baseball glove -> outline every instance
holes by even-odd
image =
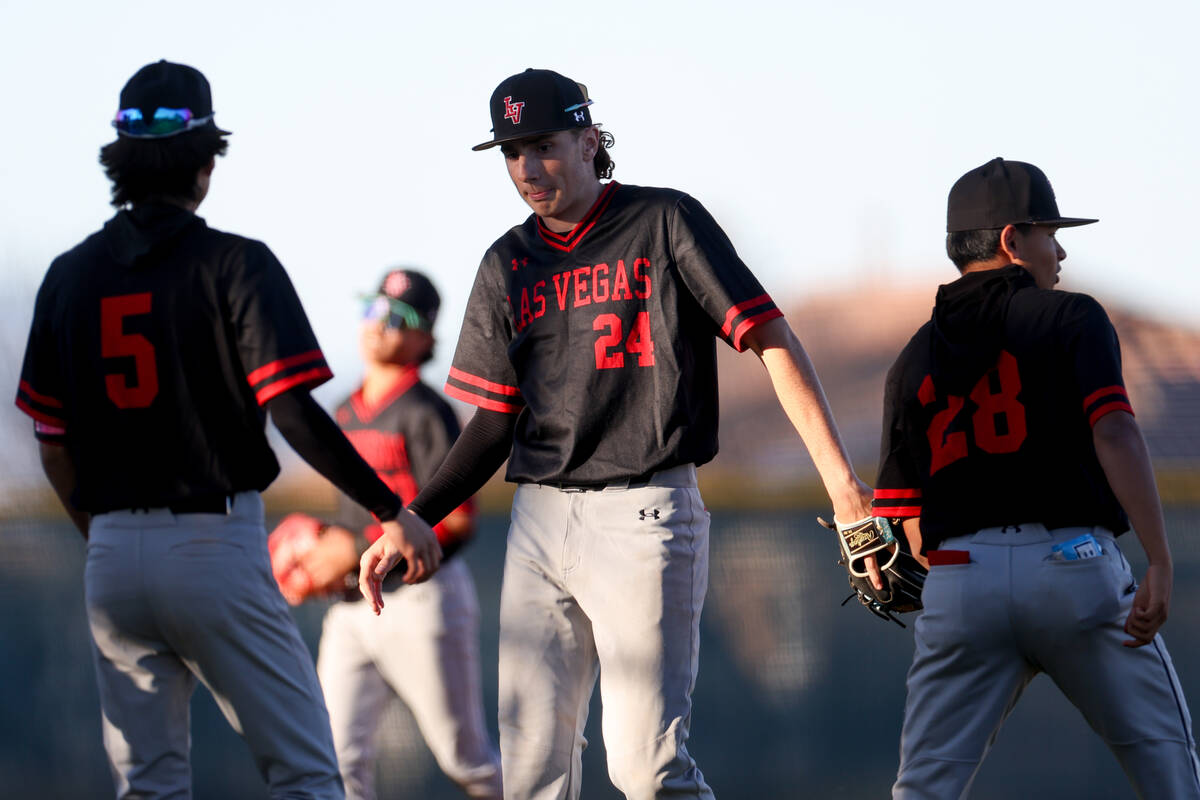
[[[890,620],[906,627],[894,614],[916,611],[923,608],[921,594],[927,572],[912,556],[903,537],[895,537],[888,519],[881,517],[870,517],[846,524],[836,522],[832,524],[818,516],[817,521],[825,527],[836,531],[839,545],[839,564],[845,568],[852,592],[841,605],[856,597],[864,607],[880,618]],[[865,564],[865,557],[876,553],[884,588],[878,590],[872,585]]]
[[[291,513],[284,518],[268,537],[268,543],[272,572],[286,601],[293,606],[299,605],[315,592],[312,578],[299,562],[302,556],[315,546],[325,525],[319,519],[300,513]]]

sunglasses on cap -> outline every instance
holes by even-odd
[[[412,306],[399,300],[393,299],[383,295],[378,295],[365,300],[363,318],[367,321],[383,322],[387,327],[396,329],[429,330],[431,326],[427,320]]]
[[[171,136],[208,124],[213,118],[212,114],[202,117],[195,117],[190,109],[158,107],[150,119],[145,118],[141,109],[137,108],[120,109],[112,122],[113,127],[121,134],[137,138],[153,138]]]

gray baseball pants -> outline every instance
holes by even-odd
[[[348,800],[375,799],[375,739],[379,722],[389,697],[398,696],[410,709],[441,770],[471,798],[501,799],[500,759],[488,733],[483,711],[478,641],[479,605],[467,563],[457,558],[444,564],[430,581],[396,588],[386,593],[386,609],[376,618],[367,602],[336,602],[325,615],[317,668],[329,710],[335,746]]]
[[[514,498],[501,597],[499,659],[499,721],[505,800],[573,800],[579,796],[584,732],[590,698],[599,674],[603,716],[602,728],[610,779],[631,800],[714,797],[687,748],[699,646],[699,620],[707,586],[709,516],[696,487],[695,467],[687,465],[657,473],[644,485],[615,484],[602,489],[577,490],[530,484],[520,485]]]
[[[236,495],[230,514],[174,514],[165,509],[114,512],[95,516],[90,526],[85,573],[85,593],[101,707],[104,742],[114,776],[117,798],[191,798],[189,702],[198,679],[208,688],[231,726],[244,737],[272,798],[343,799],[327,713],[313,663],[270,571],[261,497],[253,491]]]
[[[1038,523],[983,530],[941,543],[940,550],[968,550],[971,563],[931,567],[923,592],[925,610],[915,624],[916,651],[907,682],[908,691],[901,742],[901,762],[892,797],[902,800],[945,800],[966,797],[979,766],[1026,686],[1038,672],[1045,671],[1114,753],[1140,798],[1200,798],[1200,774],[1186,701],[1161,635],[1141,648],[1125,648],[1124,622],[1132,606],[1136,582],[1112,535],[1102,528],[1067,528],[1048,530]],[[1051,546],[1091,532],[1104,550],[1098,557],[1074,561],[1053,560]]]

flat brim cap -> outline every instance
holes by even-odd
[[[477,151],[487,149],[509,141],[571,129],[589,127],[593,124],[588,106],[593,102],[588,98],[586,87],[554,71],[531,68],[503,80],[493,92],[489,104],[493,138],[471,148]]]
[[[144,117],[150,119],[157,108],[188,109],[196,119],[214,116],[210,86],[205,76],[197,69],[187,65],[161,60],[140,68],[127,82],[120,92],[119,110],[135,108],[140,109]],[[231,135],[228,131],[216,127],[215,120],[210,119],[207,124],[223,135]]]
[[[1053,189],[1044,172],[1034,165],[1024,162],[1006,160],[998,157],[964,174],[950,190],[947,208],[947,232],[999,229],[1011,224],[1030,224],[1058,227],[1071,227],[1096,223],[1098,219],[1062,216],[1059,211]]]
[[[432,282],[426,275],[414,269],[401,267],[389,270],[381,279],[376,296],[384,296],[407,304],[416,310],[431,326],[436,320],[440,306],[440,296]]]

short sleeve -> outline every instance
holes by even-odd
[[[888,517],[917,517],[921,516],[922,494],[921,474],[906,435],[905,411],[907,404],[901,390],[903,373],[902,363],[898,361],[889,372],[885,386],[885,390],[879,471],[872,505],[876,515]]]
[[[1120,348],[1117,334],[1102,306],[1090,296],[1076,295],[1065,310],[1064,329],[1070,331],[1066,344],[1068,361],[1073,367],[1082,412],[1092,427],[1104,416],[1114,411],[1133,412],[1123,381]]]
[[[330,379],[332,375],[295,290],[283,267],[262,242],[248,241],[245,246],[243,257],[230,277],[227,289],[227,297],[236,334],[237,348],[250,386],[260,406],[277,396],[298,386],[313,388]]]
[[[720,330],[720,336],[739,352],[745,349],[744,337],[752,328],[783,315],[746,265],[741,261],[728,237],[702,205],[686,194],[679,199],[670,223],[670,245],[673,258],[689,291]]]
[[[508,355],[508,348],[513,332],[506,310],[506,301],[503,287],[494,270],[488,268],[486,256],[478,271],[469,299],[448,379],[444,388],[448,395],[481,408],[515,414],[523,410],[525,402],[517,385],[517,377]]]
[[[64,402],[65,392],[64,376],[61,371],[62,363],[56,348],[57,337],[53,327],[54,305],[53,293],[48,287],[48,281],[44,281],[38,292],[16,397],[16,407],[33,418],[38,439],[55,440],[66,433],[68,412]]]

